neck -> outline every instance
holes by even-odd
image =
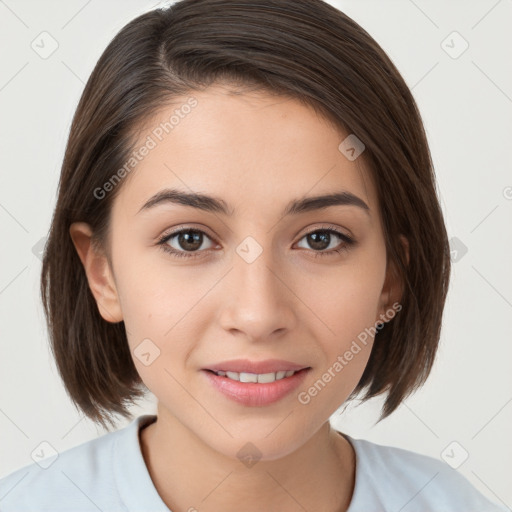
[[[157,421],[144,428],[140,433],[142,451],[145,462],[155,487],[161,498],[170,510],[233,511],[258,512],[262,510],[278,510],[285,512],[304,510],[315,510],[324,512],[345,512],[350,504],[355,482],[355,455],[351,444],[326,422],[305,444],[284,457],[274,460],[265,460],[244,464],[236,458],[231,458],[214,450],[173,417],[159,415]]]

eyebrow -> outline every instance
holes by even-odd
[[[236,212],[222,199],[217,197],[194,192],[185,192],[175,189],[164,189],[151,197],[141,208],[138,213],[155,207],[158,205],[170,203],[188,206],[207,212],[223,214],[231,217]],[[324,209],[333,206],[341,205],[346,206],[354,206],[362,209],[369,215],[370,208],[361,198],[347,191],[299,199],[291,201],[284,209],[282,216],[294,215]]]

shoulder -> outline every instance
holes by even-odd
[[[348,512],[383,510],[400,510],[404,512],[496,512],[507,510],[494,504],[484,496],[459,472],[448,465],[444,461],[403,449],[381,445],[361,439],[355,439],[345,436],[351,442],[356,454],[356,485],[354,491],[353,504]]]
[[[15,471],[0,480],[0,511],[5,512],[14,512],[72,510],[78,512],[94,510],[115,510],[117,491],[114,479],[115,475],[112,465],[113,453],[119,439],[126,435],[127,427],[115,432],[111,432],[55,455],[42,446],[40,460]]]

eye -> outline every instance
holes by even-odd
[[[349,250],[351,246],[355,245],[355,240],[350,237],[331,227],[327,228],[322,228],[311,231],[302,237],[301,240],[305,240],[308,245],[313,248],[314,257],[333,256]],[[341,242],[336,243],[336,239],[341,240]],[[331,246],[331,250],[327,251],[325,249],[329,248]]]
[[[178,257],[199,257],[203,254],[194,254],[198,252],[201,253],[205,252],[203,246],[205,239],[212,241],[211,239],[203,230],[188,228],[186,229],[182,229],[169,234],[165,234],[159,239],[158,244],[164,251]],[[203,251],[199,251],[202,247]],[[205,249],[211,248],[210,246]]]

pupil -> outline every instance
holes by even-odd
[[[202,241],[202,234],[198,232],[192,231],[187,231],[179,235],[179,240],[180,246],[184,249],[186,249],[194,251],[198,249],[201,245]]]
[[[312,248],[319,249],[324,249],[329,246],[330,238],[330,233],[323,231],[318,232],[308,235],[310,238],[310,244]]]

